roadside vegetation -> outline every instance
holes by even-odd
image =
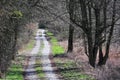
[[[21,54],[17,54],[16,58],[14,58],[16,59],[12,61],[10,67],[9,66],[7,73],[6,71],[5,75],[3,79],[0,79],[1,80],[24,80],[24,70],[23,66],[24,68],[25,56],[24,57],[25,53],[27,53],[31,51],[33,49],[35,42],[34,40],[30,40],[29,43],[25,44],[23,49],[22,49],[18,52]]]
[[[96,80],[90,76],[86,74],[84,74],[84,71],[82,69],[78,68],[75,62],[73,61],[75,60],[72,60],[66,57],[60,58],[61,57],[58,57],[54,58],[54,60],[60,74],[63,78],[63,80]]]
[[[53,56],[62,55],[64,54],[64,48],[59,45],[58,42],[57,38],[55,38],[53,33],[49,32],[47,32],[47,34],[50,38],[50,41],[52,46],[51,47],[53,55]]]
[[[25,44],[21,46],[21,47],[18,51],[19,55],[25,55],[31,51],[35,45],[35,41],[34,38],[31,38],[28,43]],[[35,30],[35,32],[36,32],[36,31]]]
[[[23,63],[21,62],[24,62],[24,57],[23,57],[17,56],[19,57],[15,57],[17,58],[13,61],[12,62],[10,66],[10,68],[8,68],[8,70],[4,78],[2,79],[0,79],[1,80],[24,80],[23,73],[23,64],[22,66]]]
[[[54,59],[53,59],[57,68],[58,68],[58,72],[59,74],[63,80],[96,80],[90,76],[86,74],[84,74],[84,71],[77,67],[77,66],[74,60],[67,58],[69,57],[64,57],[56,56],[58,57],[54,57]],[[49,32],[47,32],[47,34],[50,38],[50,40],[52,47],[52,52],[54,56],[57,55],[62,55],[66,52],[64,52],[64,48],[59,45],[57,39],[53,36],[55,35]]]
[[[25,46],[26,50],[32,50],[35,44],[35,40],[31,40],[26,46],[26,48]]]
[[[20,53],[24,52],[24,53],[28,52],[32,50],[35,44],[35,40],[31,39],[33,40],[31,40],[25,45],[23,47],[20,51],[22,51]]]

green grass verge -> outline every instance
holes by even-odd
[[[14,61],[13,60],[7,72],[6,73],[6,77],[4,79],[0,79],[1,80],[24,80],[23,73],[23,65],[25,58],[24,56],[20,56],[16,57]],[[24,49],[27,53],[27,51],[31,51],[33,49],[35,42],[35,40],[31,40],[28,44],[26,44]]]
[[[0,79],[1,80],[24,80],[23,73],[23,68],[22,63],[24,59],[23,57],[21,57],[17,58],[14,62],[13,60],[12,63],[9,69],[8,70],[7,74],[6,72],[6,77],[4,79]]]
[[[7,75],[6,79],[11,80],[24,80],[23,75],[23,70],[21,65],[19,64],[12,64],[12,65],[8,72],[7,71]]]
[[[58,40],[53,36],[53,33],[47,32],[47,35],[51,38],[50,41],[52,45],[51,50],[52,48],[52,52],[54,56],[57,55],[65,54],[64,53],[64,48],[62,47],[58,44]]]
[[[96,80],[94,79],[88,75],[86,74],[80,73],[83,71],[78,68],[77,67],[74,61],[70,59],[64,58],[55,58],[54,60],[57,67],[58,67],[60,75],[63,77],[63,80]]]
[[[52,36],[53,36],[53,33],[47,31],[47,35]]]
[[[35,44],[35,40],[30,40],[28,44],[25,45],[25,50],[32,50]]]

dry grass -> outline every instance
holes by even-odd
[[[120,80],[120,48],[119,46],[116,50],[116,47],[111,47],[110,51],[110,55],[108,60],[106,64],[107,65],[105,65],[101,67],[96,67],[95,69],[91,67],[88,63],[88,59],[86,55],[84,53],[84,48],[82,46],[82,41],[76,40],[74,43],[74,50],[72,54],[71,52],[68,56],[72,59],[74,59],[74,60],[79,67],[84,70],[85,73],[95,77],[97,80]],[[62,41],[64,42],[60,42],[60,45],[64,47],[64,49],[67,49],[67,45],[66,44],[67,41]]]

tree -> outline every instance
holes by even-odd
[[[71,20],[70,22],[69,27],[69,32],[68,45],[68,52],[67,50],[68,53],[73,51],[73,39],[74,27],[72,24]],[[68,6],[69,9],[68,10],[70,19],[74,18],[73,12],[74,8],[74,0],[71,0],[67,3],[69,3],[69,8]]]
[[[90,65],[94,67],[95,67],[96,60],[98,52],[99,50],[99,60],[98,65],[100,65],[100,66],[105,64],[108,58],[110,45],[111,39],[113,32],[115,23],[119,18],[116,17],[116,4],[117,0],[109,1],[111,0],[90,0],[92,1],[86,0],[75,0],[75,3],[71,5],[73,5],[77,7],[77,10],[73,9],[74,10],[69,9],[73,14],[74,12],[74,16],[78,16],[76,18],[72,18],[70,19],[75,25],[80,27],[83,31],[85,34],[85,36],[87,40],[87,47],[85,47],[86,52],[87,56],[88,56]],[[104,45],[106,45],[105,50],[106,48],[105,53],[103,52],[104,46]],[[112,6],[108,4],[110,4],[111,2]],[[106,54],[105,55],[105,56],[102,55]],[[69,3],[71,3],[70,1]]]
[[[29,35],[29,30],[31,30],[29,26],[29,28],[26,28],[26,24],[29,24],[30,23],[32,19],[29,18],[33,18],[30,16],[34,14],[27,14],[31,12],[33,8],[30,8],[26,0],[25,1],[21,0],[15,0],[17,1],[9,0],[10,1],[5,0],[1,0],[0,3],[0,9],[1,7],[0,12],[0,47],[1,45],[0,50],[0,78],[3,77],[5,77],[5,74],[11,62],[16,55],[17,53],[18,47],[19,49],[22,45],[21,44],[28,42],[29,38],[30,37],[33,35]],[[27,35],[24,35],[25,34]]]

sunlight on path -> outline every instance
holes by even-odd
[[[41,80],[39,79],[38,78],[38,77],[34,67],[35,67],[35,63],[36,57],[35,57],[38,52],[39,52],[40,44],[40,39],[39,34],[40,30],[38,30],[35,38],[36,39],[36,43],[35,46],[32,51],[28,56],[30,56],[30,58],[28,62],[28,65],[25,71],[25,80]]]
[[[53,68],[52,67],[51,62],[49,58],[50,52],[50,46],[46,38],[44,33],[45,31],[46,30],[41,30],[42,34],[42,37],[41,38],[43,39],[44,49],[43,47],[41,62],[42,60],[43,69],[45,72],[47,80],[59,80],[54,72]]]

